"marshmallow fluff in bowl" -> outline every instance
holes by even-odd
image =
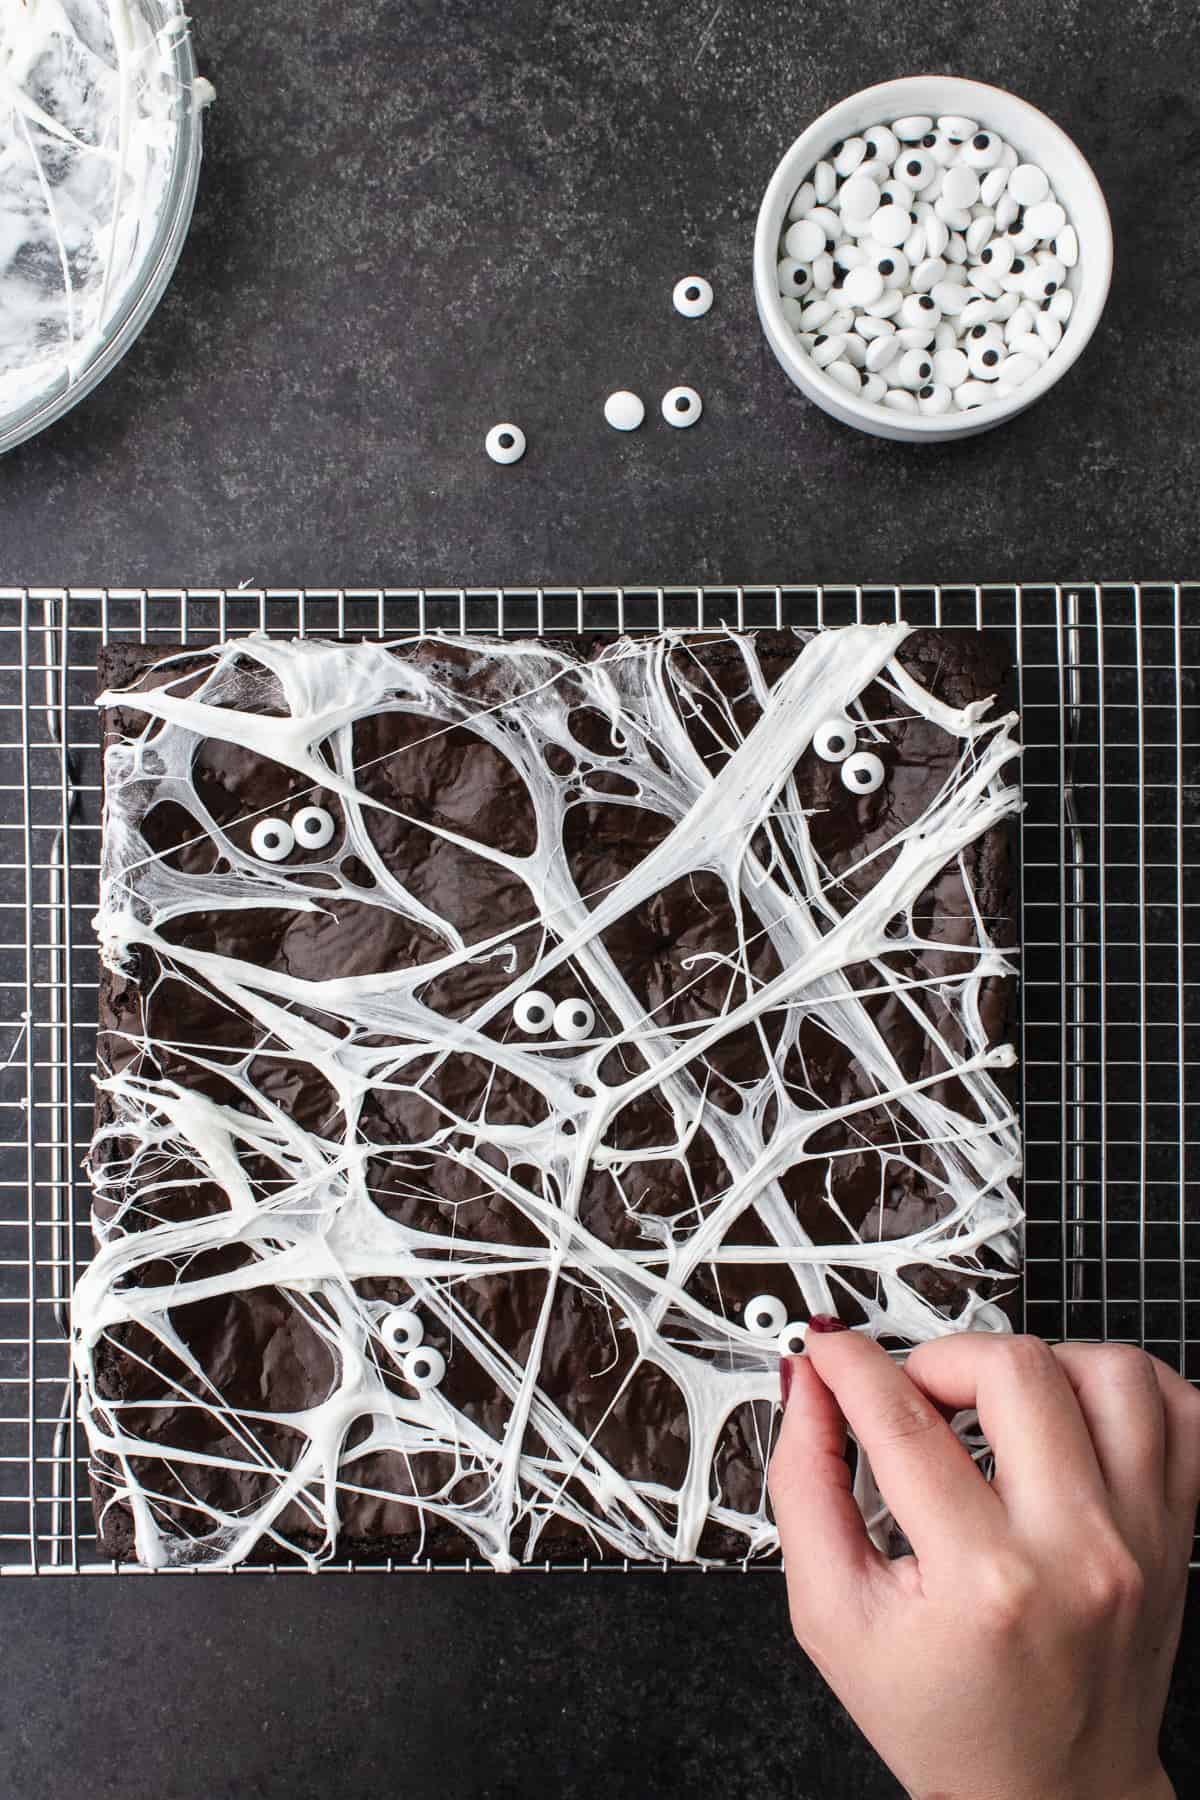
[[[209,96],[197,81],[185,95],[180,76],[180,49],[188,28],[178,0],[2,0],[0,15],[0,447],[26,433],[8,430],[21,415],[40,412],[40,404],[61,397],[60,412],[93,382],[96,363],[148,278],[149,267],[162,252],[159,228],[172,191],[183,114]]]

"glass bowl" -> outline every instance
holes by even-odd
[[[189,24],[183,16],[179,0],[136,0],[137,6],[154,28],[167,34],[169,65],[178,87],[173,160],[155,229],[141,262],[89,357],[72,376],[65,372],[49,386],[8,412],[0,411],[0,455],[57,421],[97,386],[114,367],[138,337],[166,289],[185,242],[194,209],[202,152],[202,103],[197,89],[198,75]]]

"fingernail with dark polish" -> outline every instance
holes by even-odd
[[[825,1334],[843,1331],[850,1329],[846,1323],[831,1315],[818,1314],[812,1316],[808,1322],[808,1330],[820,1334]]]
[[[780,1392],[781,1408],[786,1409],[788,1402],[793,1376],[792,1363],[790,1357],[782,1357],[780,1363]]]

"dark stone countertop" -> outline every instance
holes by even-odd
[[[0,463],[0,582],[158,585],[894,580],[1194,575],[1200,374],[1190,304],[1200,180],[1200,18],[1192,4],[885,4],[781,6],[762,0],[467,5],[461,0],[196,0],[200,61],[218,88],[195,227],[168,297],[122,368],[60,425]],[[8,1791],[53,1800],[140,1792],[159,1800],[570,1795],[882,1800],[898,1792],[789,1640],[782,1584],[771,1575],[616,1576],[14,1581],[3,1590],[7,1670],[0,1703]],[[858,437],[808,405],[776,367],[753,318],[748,265],[757,200],[782,149],[819,110],[850,90],[916,68],[961,72],[1017,90],[1058,118],[1091,158],[1112,207],[1118,254],[1110,307],[1092,349],[1050,397],[1013,425],[960,446],[911,448]],[[1200,1791],[1200,1590],[1195,1583],[1165,1744],[1181,1794]],[[699,428],[672,433],[657,419],[658,396],[678,380],[696,384],[707,406]],[[484,430],[500,417],[521,421],[531,445],[523,465],[497,470],[481,453]],[[683,321],[669,305],[674,280],[695,271],[713,278],[718,303],[704,322]],[[603,425],[602,398],[618,385],[643,393],[651,419],[629,439]]]

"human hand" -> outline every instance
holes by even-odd
[[[784,1553],[792,1624],[801,1645],[914,1800],[1163,1800],[1173,1793],[1158,1758],[1157,1742],[1182,1615],[1191,1538],[1200,1491],[1200,1394],[1161,1362],[1127,1346],[1046,1345],[1035,1338],[961,1334],[923,1345],[901,1367],[864,1335],[810,1332],[805,1356],[785,1359],[785,1410],[769,1478]],[[844,1453],[847,1423],[869,1459],[877,1482],[915,1554],[889,1561],[871,1544],[855,1501]],[[988,1485],[942,1416],[974,1407],[996,1456],[996,1480]]]

